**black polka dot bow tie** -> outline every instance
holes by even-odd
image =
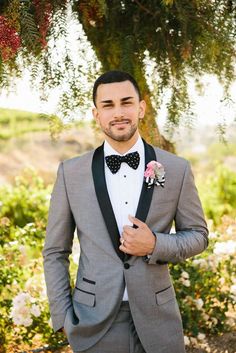
[[[123,156],[117,155],[113,155],[107,156],[105,157],[106,163],[109,168],[113,174],[117,173],[120,168],[122,162],[124,162],[128,164],[131,168],[136,169],[137,169],[140,161],[140,156],[138,152],[137,151],[135,152],[129,153]]]

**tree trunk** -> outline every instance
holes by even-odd
[[[151,93],[147,84],[145,76],[145,70],[143,61],[141,57],[134,49],[133,45],[134,37],[132,36],[127,36],[126,38],[112,37],[111,32],[110,35],[109,40],[107,39],[110,27],[110,23],[106,23],[98,29],[94,28],[90,25],[87,24],[86,20],[81,12],[80,21],[89,41],[102,65],[104,71],[115,70],[122,70],[130,73],[137,81],[143,98],[147,104],[147,109],[145,117],[140,123],[139,127],[141,136],[148,142],[152,144],[168,151],[174,152],[174,145],[168,141],[161,135],[157,125],[155,117],[156,117],[157,113],[153,107],[150,99]]]

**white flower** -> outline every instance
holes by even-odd
[[[30,322],[32,323],[31,317],[30,314],[30,309],[26,305],[22,304],[12,308],[11,313],[12,314],[10,314],[13,320],[14,324],[18,325],[29,326],[30,326]]]
[[[186,346],[190,345],[190,339],[186,336],[184,336],[184,343]]]
[[[38,316],[41,314],[38,306],[32,303],[36,300],[31,297],[29,293],[21,292],[23,293],[20,293],[13,299],[11,312],[10,315],[12,318],[14,324],[17,325],[22,325],[26,327],[29,327],[33,322],[31,315]]]
[[[190,337],[190,341],[192,345],[193,344],[195,346],[199,345],[198,344],[197,339],[194,337]]]
[[[191,284],[189,280],[187,280],[183,279],[182,282],[184,286],[189,287],[190,287]]]
[[[199,340],[203,341],[205,339],[206,335],[202,333],[199,333],[197,337]]]
[[[233,235],[234,231],[234,229],[232,225],[228,225],[230,226],[226,229],[226,233],[231,236]]]
[[[39,306],[35,304],[33,304],[31,308],[31,314],[36,317],[38,317],[42,314],[41,313]]]
[[[209,232],[209,236],[208,234],[209,239],[214,239],[218,237],[218,234],[214,232]]]
[[[203,319],[206,321],[208,321],[210,317],[209,315],[204,313],[205,314],[202,314]]]
[[[225,278],[223,277],[222,276],[219,280],[220,285],[223,286],[225,283]]]
[[[21,292],[23,293],[18,294],[13,300],[13,306],[24,305],[26,303],[30,303],[31,299],[31,297],[29,293]]]
[[[212,316],[211,320],[215,326],[216,324],[217,326],[218,321],[217,318],[213,317]]]
[[[215,245],[214,250],[214,254],[219,255],[232,255],[236,254],[236,241],[230,240],[229,241],[223,242],[216,242]]]
[[[236,295],[236,283],[235,285],[231,285],[230,290],[230,292],[234,295]]]
[[[185,279],[189,279],[189,274],[185,271],[184,271],[181,273],[181,277]]]
[[[195,259],[192,261],[193,265],[201,266],[199,267],[203,268],[205,268],[209,265],[207,265],[207,261],[204,259]]]
[[[22,324],[23,326],[28,327],[33,323],[33,321],[31,317],[27,317],[23,320]]]
[[[19,248],[19,252],[20,250],[21,255],[26,256],[27,254],[27,249],[25,245],[20,245]]]
[[[185,271],[184,270],[181,274],[180,281],[184,286],[189,287],[191,284],[189,278],[189,274]]]
[[[202,299],[200,298],[198,299],[196,299],[195,302],[197,309],[199,310],[203,307],[204,303]]]
[[[229,318],[226,320],[226,324],[231,327],[235,327],[235,320],[233,318]]]

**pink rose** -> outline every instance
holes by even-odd
[[[165,173],[164,168],[162,164],[157,162],[158,161],[150,161],[147,165],[147,167],[144,173],[144,177],[146,178],[146,182],[148,183],[148,188],[150,188],[154,184],[158,186],[159,185],[162,187],[164,187],[165,179]]]
[[[162,170],[163,168],[162,164],[161,164],[156,161],[152,161],[147,164],[147,169],[146,169],[144,174],[145,178],[149,177],[154,179],[157,175],[155,174],[158,173],[158,170]]]
[[[155,175],[153,165],[151,164],[153,162],[150,162],[149,164],[148,162],[147,168],[148,169],[146,169],[144,174],[145,178],[149,177],[151,178],[155,178]]]

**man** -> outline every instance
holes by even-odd
[[[127,73],[118,71],[111,71],[102,75],[96,80],[93,92],[94,104],[93,115],[104,134],[105,143],[97,149],[82,156],[65,161],[60,164],[56,183],[52,194],[45,247],[43,251],[45,272],[51,314],[54,330],[63,329],[74,352],[101,353],[184,353],[184,345],[181,319],[168,269],[168,263],[178,263],[203,251],[207,245],[207,229],[201,206],[188,162],[172,154],[149,145],[141,139],[138,130],[138,120],[145,118],[145,101],[141,99],[139,88],[134,78]],[[68,268],[75,227],[79,238],[81,251],[78,271],[74,290],[71,290]],[[169,234],[174,221],[176,233]]]

